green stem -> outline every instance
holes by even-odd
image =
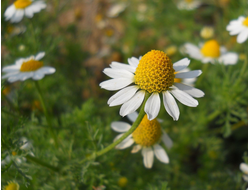
[[[56,167],[46,163],[43,161],[42,161],[35,157],[28,155],[24,158],[26,158],[28,160],[33,162],[37,164],[47,168],[55,172],[59,172],[60,170],[60,168]]]
[[[52,126],[52,125],[47,109],[45,105],[44,97],[43,95],[40,87],[38,81],[34,81],[35,86],[37,89],[39,96],[44,112],[49,128],[51,134],[54,140],[56,148],[58,147],[58,144],[57,137]]]
[[[150,94],[148,93],[146,93],[145,98],[139,113],[137,118],[136,120],[131,127],[127,132],[123,134],[123,136],[105,148],[104,149],[97,152],[95,152],[90,156],[80,161],[80,163],[84,163],[86,161],[94,159],[106,153],[112,149],[117,145],[120,143],[131,134],[133,133],[133,132],[138,126],[141,122],[145,114],[144,107],[146,102],[149,97]]]

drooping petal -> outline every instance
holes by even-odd
[[[141,151],[142,146],[141,148],[141,145],[134,145],[132,151],[131,149],[131,153],[137,153],[140,149]]]
[[[163,133],[162,136],[162,140],[166,147],[170,149],[173,145],[173,141],[171,139],[163,129],[162,132]]]
[[[117,92],[117,93],[110,97],[107,103],[110,105],[108,106],[114,106],[119,105],[124,103],[134,96],[134,95],[138,89],[138,86],[134,85],[135,86],[130,86],[123,89]]]
[[[202,72],[201,70],[192,70],[194,71],[184,72],[183,72],[175,74],[175,78],[195,78],[199,76]]]
[[[174,83],[175,86],[180,90],[185,92],[194,97],[199,98],[204,96],[204,92],[196,88],[180,83]]]
[[[13,4],[7,8],[4,14],[5,18],[5,20],[9,20],[14,14],[16,9],[15,8],[14,4]]]
[[[44,77],[44,73],[42,72],[36,71],[38,72],[35,72],[32,78],[35,80],[39,80],[43,78]]]
[[[127,117],[131,122],[135,122],[135,120],[136,120],[138,116],[138,112],[133,112],[129,114],[128,113]]]
[[[111,127],[114,131],[119,132],[124,132],[128,131],[131,127],[132,126],[127,123],[119,121],[116,121],[111,123]]]
[[[124,116],[129,114],[135,111],[139,108],[143,101],[145,95],[145,91],[141,90],[142,91],[137,92],[131,99],[122,105],[120,111],[120,115],[124,117]]]
[[[175,71],[176,72],[180,71],[184,69],[190,64],[190,60],[188,58],[184,58],[180,60],[179,61],[174,63],[173,66],[173,67]]]
[[[194,107],[198,106],[198,101],[196,100],[192,97],[186,93],[176,88],[175,88],[170,91],[178,101],[179,101],[183,104],[190,107]]]
[[[152,93],[152,94],[148,99],[145,105],[144,111],[145,111],[147,115],[149,120],[152,120],[156,118],[160,110],[160,98],[158,93]]]
[[[134,141],[131,137],[133,136],[131,135],[130,135],[126,138],[114,148],[119,149],[123,149],[127,148],[133,144],[134,142]],[[114,140],[114,142],[123,136],[123,133],[117,136],[116,137]]]
[[[117,79],[112,79],[105,81],[101,83],[100,82],[100,87],[105,89],[108,90],[112,90],[110,91],[115,90],[113,91],[121,89],[127,86],[132,83],[133,83],[133,80],[125,78],[115,78]]]
[[[166,91],[162,93],[163,95],[163,100],[164,106],[169,115],[174,119],[172,120],[178,120],[180,112],[177,104],[175,100],[171,94],[167,91]]]
[[[20,72],[18,71],[14,72],[10,72],[2,76],[2,79],[4,79],[18,74]]]
[[[160,161],[167,164],[168,162],[169,164],[169,159],[167,154],[163,148],[158,144],[156,144],[152,147],[154,148],[154,152],[159,161]]]
[[[154,153],[151,147],[144,147],[143,149],[142,147],[142,151],[144,166],[147,168],[152,168],[153,163],[154,159]]]
[[[22,19],[24,15],[24,10],[20,9],[16,9],[15,13],[14,14],[11,18],[10,21],[14,23],[20,22]]]
[[[238,43],[242,43],[246,41],[248,37],[248,29],[243,29],[239,34],[237,37],[237,41]]]

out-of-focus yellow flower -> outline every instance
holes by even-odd
[[[12,155],[15,156],[17,155],[17,152],[13,151],[12,150]]]
[[[40,102],[38,100],[34,100],[32,103],[32,110],[42,110]]]
[[[239,55],[239,59],[243,61],[247,58],[246,55],[247,54],[242,53],[240,54]]]
[[[80,20],[82,17],[82,12],[81,8],[77,7],[76,9],[75,7],[74,14],[76,20]]]
[[[6,86],[3,90],[2,93],[6,96],[10,93],[11,89],[10,86]]]
[[[19,190],[19,184],[14,181],[11,181],[7,183],[9,184],[4,187],[3,186],[3,190]]]
[[[113,36],[114,34],[114,30],[110,28],[105,30],[105,35],[109,37]]]
[[[177,51],[177,47],[173,45],[169,46],[167,49],[166,47],[165,53],[169,56],[170,56],[174,55]]]
[[[128,179],[125,177],[120,177],[118,181],[118,185],[121,187],[126,187],[127,183],[128,183]]]
[[[201,37],[205,39],[212,38],[214,34],[214,28],[209,26],[204,26],[206,27],[203,27],[200,33]]]

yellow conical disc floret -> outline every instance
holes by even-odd
[[[19,190],[19,184],[13,181],[14,182],[9,182],[7,183],[9,184],[4,187],[3,186],[3,190]]]
[[[26,61],[28,62],[23,62],[23,64],[21,66],[20,71],[22,72],[26,72],[35,71],[43,66],[43,62],[31,59],[32,60]]]
[[[15,8],[19,9],[23,9],[30,5],[32,2],[31,0],[18,0],[14,2],[14,4]]]
[[[138,66],[135,72],[135,84],[137,84],[140,88],[149,92],[149,93],[156,92],[160,93],[161,92],[166,90],[173,85],[175,76],[174,73],[173,65],[171,61],[167,55],[162,51],[156,50],[152,50],[143,56],[139,62]]]
[[[248,17],[243,21],[243,25],[248,27]]]
[[[138,144],[144,146],[151,146],[155,144],[160,138],[162,133],[161,130],[160,124],[157,120],[157,119],[152,120],[148,120],[147,115],[145,115],[141,122],[134,132],[132,134],[134,141]]]
[[[185,0],[185,2],[189,3],[193,2],[193,0]]]
[[[204,56],[209,57],[216,58],[220,56],[220,48],[219,43],[215,40],[210,40],[206,42],[201,49],[201,52]]]

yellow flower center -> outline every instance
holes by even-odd
[[[18,0],[14,2],[14,5],[16,9],[23,9],[30,5],[32,2],[31,0]]]
[[[146,54],[142,57],[135,72],[135,84],[137,84],[140,88],[145,90],[149,92],[149,93],[156,92],[160,93],[161,92],[166,90],[173,85],[175,76],[174,73],[173,65],[171,61],[167,55],[162,51],[156,50],[152,50]]]
[[[248,17],[243,21],[243,25],[248,27]]]
[[[21,66],[20,71],[22,72],[26,72],[35,71],[43,66],[43,62],[31,59],[32,60],[26,61],[28,62],[23,62],[23,64]]]
[[[141,122],[134,132],[132,134],[134,141],[138,144],[144,146],[151,146],[155,144],[160,138],[162,133],[161,130],[160,124],[157,120],[157,119],[152,120],[148,120],[147,115],[145,115]]]
[[[13,182],[9,182],[9,184],[2,189],[5,190],[19,190],[19,185],[17,183]]]
[[[16,156],[17,154],[14,150],[12,153],[13,156]]]
[[[184,0],[186,3],[190,3],[194,1],[192,0]]]
[[[215,40],[210,40],[206,42],[201,49],[201,53],[206,57],[209,57],[216,58],[220,56],[220,48],[219,43]]]

